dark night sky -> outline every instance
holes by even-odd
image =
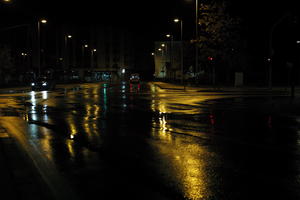
[[[185,39],[191,39],[194,30],[195,16],[195,0],[153,0],[147,1],[139,0],[116,0],[98,1],[86,0],[82,1],[66,0],[65,1],[59,0],[15,0],[14,5],[0,7],[0,26],[12,25],[32,22],[40,16],[48,18],[49,25],[63,23],[76,25],[93,24],[111,24],[126,27],[142,37],[151,41],[156,40],[163,40],[166,33],[171,32],[178,31],[178,27],[171,21],[175,17],[183,17],[184,21],[184,31]],[[264,40],[271,24],[287,10],[296,10],[299,8],[294,1],[288,0],[284,1],[258,0],[229,0],[229,4],[230,12],[238,16],[242,17],[247,26],[248,36],[251,40],[259,43]],[[199,0],[200,3],[206,0]]]
[[[194,11],[194,0],[153,0],[147,1],[139,0],[116,0],[98,1],[86,0],[82,1],[66,0],[43,0],[39,1],[35,0],[15,0],[15,4],[11,6],[2,7],[1,18],[1,22],[13,19],[15,23],[34,18],[32,17],[44,16],[56,22],[65,22],[74,24],[103,23],[109,23],[118,24],[132,28],[137,31],[145,32],[152,31],[156,33],[170,31],[173,17],[177,16],[182,17],[185,21],[186,29],[193,29],[195,9]],[[272,1],[268,0],[260,1],[254,0],[250,1],[230,0],[230,7],[233,13],[243,17],[251,26],[262,27],[271,20],[285,10],[296,6],[288,1]]]

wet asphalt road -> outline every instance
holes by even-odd
[[[77,199],[162,199],[172,200],[177,199],[233,200],[250,199],[300,199],[300,126],[300,110],[296,99],[292,101],[285,97],[225,95],[214,93],[185,92],[181,90],[163,90],[148,82],[131,88],[128,84],[86,84],[76,87],[48,92],[28,92],[0,96],[1,124],[9,130],[35,162],[38,171],[57,195]]]

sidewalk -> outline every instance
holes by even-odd
[[[39,199],[49,200],[54,199],[50,193],[50,192],[40,176],[35,170],[30,161],[14,140],[6,131],[3,127],[0,127],[0,185],[1,199],[20,200],[41,200]]]
[[[272,89],[265,87],[230,87],[226,86],[218,87],[214,87],[205,85],[201,86],[192,86],[188,85],[184,86],[180,84],[171,83],[163,82],[151,82],[155,85],[162,89],[175,90],[183,90],[191,92],[206,92],[223,93],[230,94],[228,93],[237,94],[253,94],[259,95],[257,94],[274,95],[282,95],[287,96],[285,95],[290,95],[290,88],[286,87],[273,87]],[[300,94],[300,88],[295,88],[295,94]]]

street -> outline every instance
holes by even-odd
[[[282,96],[260,95],[248,95],[236,93],[185,91],[181,89],[163,89],[153,82],[130,85],[126,82],[119,83],[104,83],[76,84],[66,87],[59,87],[54,91],[33,92],[28,90],[21,92],[0,95],[0,126],[4,127],[30,157],[36,169],[57,199],[67,198],[72,199],[152,199],[173,200],[177,199],[206,200],[285,199],[293,200],[300,199],[300,115],[298,99],[292,99]]]

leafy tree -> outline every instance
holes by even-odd
[[[223,74],[227,74],[227,80],[229,75],[230,71],[243,71],[244,64],[242,64],[245,59],[244,53],[245,43],[241,37],[242,27],[242,21],[240,18],[231,16],[227,11],[227,6],[226,2],[222,1],[212,0],[213,1],[208,1],[201,4],[199,10],[199,18],[198,22],[199,26],[197,45],[200,51],[199,56],[200,63],[208,72],[212,66],[213,63],[213,67],[220,66],[218,70],[220,72]]]

